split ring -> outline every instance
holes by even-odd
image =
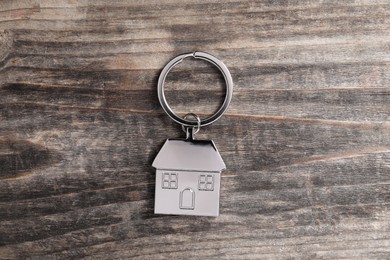
[[[231,101],[233,89],[233,81],[230,73],[225,64],[221,61],[212,55],[204,52],[194,52],[180,55],[174,58],[169,62],[166,65],[163,69],[159,77],[158,84],[158,98],[161,105],[164,110],[171,119],[183,126],[190,127],[197,127],[199,124],[197,121],[188,120],[184,118],[180,117],[175,113],[173,111],[168,104],[164,92],[164,85],[167,75],[173,67],[182,62],[185,58],[190,57],[197,59],[201,59],[206,61],[212,64],[217,67],[224,77],[226,86],[226,93],[224,101],[222,105],[215,114],[207,118],[200,121],[200,125],[201,127],[211,124],[220,118],[224,113],[227,109]]]

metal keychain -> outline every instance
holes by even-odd
[[[186,139],[167,139],[165,143],[153,162],[152,166],[156,168],[155,209],[155,214],[193,215],[206,216],[219,216],[219,204],[221,172],[227,168],[212,140],[197,140],[194,136],[202,127],[213,123],[221,117],[227,109],[231,101],[233,89],[233,83],[231,75],[225,64],[212,55],[202,52],[194,52],[180,55],[171,60],[163,69],[158,80],[158,98],[163,109],[170,118],[181,125],[186,135]],[[188,57],[204,60],[211,63],[217,67],[223,75],[226,83],[226,92],[225,99],[222,105],[216,113],[209,117],[201,120],[197,114],[189,113],[182,117],[175,114],[168,104],[164,94],[164,84],[167,75],[172,68]],[[194,120],[188,120],[190,116]]]

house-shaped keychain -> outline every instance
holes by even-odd
[[[155,210],[155,214],[193,215],[208,216],[219,216],[219,202],[221,173],[226,167],[213,141],[209,140],[190,140],[168,139],[165,143],[155,159],[152,166],[156,168]]]
[[[157,91],[159,101],[163,109],[172,120],[181,125],[186,135],[186,139],[168,139],[165,143],[153,162],[153,166],[156,170],[155,207],[155,214],[195,215],[204,216],[219,216],[219,204],[221,173],[226,167],[213,141],[209,140],[196,140],[194,136],[202,127],[212,124],[224,114],[228,107],[232,98],[233,86],[233,81],[230,73],[225,64],[211,54],[196,51],[196,52],[182,54],[177,56],[167,63],[161,72],[158,80]],[[167,75],[172,68],[186,58],[192,58],[204,60],[211,63],[218,68],[224,77],[226,85],[226,93],[224,102],[221,106],[214,114],[207,118],[201,120],[199,116],[193,113],[189,113],[182,117],[178,116],[169,106],[165,97],[164,90],[164,83]],[[187,116],[192,116],[196,121],[186,119]]]

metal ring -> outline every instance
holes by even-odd
[[[187,114],[182,118],[186,119],[187,116],[191,116],[195,118],[197,121],[197,126],[193,127],[192,127],[195,131],[192,132],[193,135],[199,132],[199,131],[201,127],[201,120],[199,116],[193,113],[189,113]],[[191,127],[186,127],[183,125],[182,124],[182,129],[187,135],[188,133],[188,128],[189,128]]]
[[[225,64],[214,56],[207,53],[201,52],[194,52],[180,55],[174,58],[169,62],[166,65],[163,69],[159,77],[158,84],[158,98],[161,105],[164,110],[171,119],[180,124],[184,126],[197,126],[197,122],[189,120],[182,118],[175,114],[168,104],[164,94],[164,85],[167,75],[172,68],[183,61],[186,57],[192,57],[196,59],[201,59],[211,63],[217,67],[223,75],[225,80],[226,88],[226,94],[225,99],[222,105],[216,113],[209,117],[200,121],[200,126],[205,126],[210,124],[214,122],[220,118],[224,113],[227,109],[230,103],[232,97],[233,87],[233,81],[230,73]]]

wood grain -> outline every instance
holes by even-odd
[[[0,7],[0,259],[260,259],[390,259],[390,5],[387,0],[321,1],[312,0],[272,1],[166,0],[132,1],[2,0]],[[227,165],[222,177],[220,218],[153,215],[154,170],[150,165],[166,138],[183,136],[181,129],[164,114],[157,100],[156,83],[161,69],[174,55],[195,50],[210,52],[225,62],[232,74],[235,85],[232,103],[224,118],[200,131],[197,138],[214,140]],[[216,110],[224,97],[224,83],[217,70],[204,62],[185,60],[169,74],[166,87],[167,99],[178,114],[194,112],[204,117]]]

